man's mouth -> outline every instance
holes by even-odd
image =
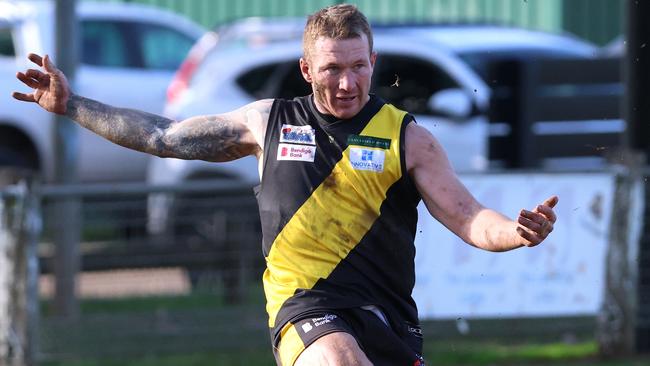
[[[340,96],[336,98],[344,102],[347,102],[352,101],[357,97],[355,96]]]

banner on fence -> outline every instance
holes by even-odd
[[[430,216],[422,203],[419,208],[420,217],[416,239],[416,285],[413,293],[422,319],[526,317],[549,316],[595,315],[602,303],[605,277],[605,258],[615,186],[614,176],[610,174],[586,174],[506,174],[461,176],[461,180],[481,203],[514,218],[522,208],[531,209],[551,195],[558,195],[560,200],[556,210],[558,218],[553,232],[543,244],[533,248],[524,248],[504,253],[493,253],[474,248],[466,244]]]

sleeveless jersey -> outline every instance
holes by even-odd
[[[265,138],[262,182],[256,191],[260,212],[263,236],[263,249],[267,266],[263,280],[272,337],[276,337],[287,321],[324,309],[336,309],[375,305],[384,312],[391,327],[399,334],[407,334],[418,323],[416,306],[411,296],[415,280],[414,265],[414,241],[420,197],[406,170],[404,149],[405,127],[414,118],[373,95],[357,116],[347,120],[340,120],[317,112],[312,95],[291,100],[276,99],[271,110]]]

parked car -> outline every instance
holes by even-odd
[[[91,3],[83,1],[78,4],[80,58],[73,89],[78,94],[117,106],[136,108],[155,113],[162,114],[167,86],[192,45],[205,33],[205,29],[176,14],[149,6],[120,3]],[[0,165],[26,167],[40,170],[46,181],[51,181],[54,173],[54,147],[52,143],[53,116],[33,104],[16,102],[10,98],[11,91],[26,89],[15,77],[16,72],[34,66],[26,59],[29,52],[55,55],[54,1],[0,1],[0,121]],[[148,156],[113,144],[78,126],[78,176],[81,181],[145,181]]]
[[[396,63],[396,51],[379,45],[377,49],[380,55],[373,83],[373,91],[395,104],[416,114],[437,116],[451,113],[457,119],[465,108],[478,108],[484,114],[491,89],[499,86],[500,80],[489,80],[489,71],[495,64],[506,61],[526,61],[551,58],[594,58],[599,49],[594,45],[569,35],[561,35],[508,27],[473,25],[407,25],[383,24],[374,26],[377,39],[390,38],[401,44],[406,36],[415,50],[405,52],[403,57]],[[287,39],[300,39],[305,20],[301,18],[269,19],[254,18],[240,21],[207,33],[195,46],[170,85],[165,113],[172,118],[185,118],[198,113],[216,113],[237,107],[256,99],[267,97],[290,97],[309,93],[309,88],[300,75],[296,59],[301,55],[296,42],[290,46],[285,43]],[[191,161],[173,162],[169,159],[154,159],[148,179],[155,182],[163,179],[169,182],[186,179],[196,174],[203,177],[231,175],[242,178],[238,172],[228,173],[230,167]],[[453,165],[460,171],[482,170],[487,166],[485,145],[490,133],[503,133],[504,125],[483,129],[484,134],[469,142],[484,150],[475,154],[471,154],[451,136],[445,135],[441,128],[434,132],[446,147]],[[452,80],[451,85],[455,91],[465,90],[466,95],[448,91],[438,95],[437,102],[443,97],[443,105],[434,108],[459,109],[455,111],[426,110],[428,98],[419,97],[408,83],[428,83],[430,79],[413,77],[413,71],[419,71],[418,57],[438,71],[442,78],[430,83],[438,86],[414,86],[419,89],[435,92],[446,89],[444,79]],[[245,66],[233,68],[218,59],[232,61],[238,52],[251,54],[252,59],[246,61]],[[293,47],[294,51],[282,56],[276,55],[269,59],[273,44],[284,43],[280,47]],[[217,69],[227,75],[216,80],[204,76]],[[440,61],[456,59],[456,55],[472,69],[452,67],[459,62]],[[476,80],[476,75],[483,79],[482,83],[460,85],[460,80]],[[417,55],[419,49],[428,54],[446,54],[444,58]],[[168,164],[177,174],[158,176],[157,171],[168,171]],[[400,89],[395,86],[396,74],[400,77]],[[418,120],[426,124],[426,117],[418,116]],[[413,99],[420,99],[419,105],[413,106]],[[462,74],[472,74],[469,79]]]
[[[406,37],[422,38],[434,41],[442,45],[448,50],[457,55],[472,67],[486,82],[491,83],[487,78],[491,67],[496,63],[507,61],[518,61],[527,62],[544,59],[589,58],[596,58],[599,53],[599,48],[593,44],[568,33],[559,34],[513,27],[509,27],[493,25],[450,24],[434,25],[388,25],[379,25],[381,31],[394,32]]]
[[[432,42],[409,44],[399,37],[376,34],[374,42],[375,48],[380,54],[374,71],[373,90],[399,106],[415,114],[419,123],[435,133],[446,147],[452,161],[459,170],[483,170],[486,165],[487,140],[482,137],[486,135],[487,123],[485,116],[489,95],[488,87],[464,62],[448,52],[443,51]],[[260,98],[275,97],[291,98],[310,93],[310,88],[300,74],[297,60],[302,55],[301,39],[269,42],[240,43],[236,46],[222,44],[213,48],[193,72],[187,89],[175,95],[166,107],[166,114],[177,120],[200,114],[211,114],[229,111]],[[226,164],[153,158],[150,165],[148,181],[155,184],[165,183],[170,184],[198,178],[216,178],[233,180],[249,185],[259,182],[257,164],[254,158],[251,157]],[[155,232],[168,229],[167,221],[173,214],[169,212],[174,203],[169,196],[157,195],[149,200],[150,231]]]
[[[566,57],[594,58],[598,50],[595,46],[573,37],[506,27],[486,26],[424,26],[380,25],[374,27],[375,49],[379,54],[372,82],[372,91],[399,107],[414,113],[419,123],[431,131],[445,147],[452,164],[458,172],[483,171],[488,167],[488,142],[491,134],[502,133],[505,128],[495,128],[488,123],[487,114],[491,89],[497,85],[486,77],[493,63],[514,60]],[[165,113],[172,118],[181,119],[194,115],[225,112],[257,99],[271,97],[289,98],[310,93],[310,88],[300,74],[297,60],[302,54],[299,30],[304,26],[304,19],[267,20],[274,28],[261,26],[259,20],[237,23],[219,31],[207,34],[192,50],[182,68],[171,85]],[[154,158],[150,166],[148,180],[153,183],[174,183],[199,178],[229,179],[252,185],[258,181],[256,162],[251,158],[227,164]],[[150,199],[150,224],[157,229],[165,228],[163,217],[170,217],[169,208],[173,204],[168,196]],[[279,33],[265,30],[282,29]]]

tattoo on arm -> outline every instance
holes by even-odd
[[[159,156],[178,157],[185,159],[199,159],[211,161],[228,161],[250,155],[254,147],[242,142],[242,132],[240,128],[236,128],[233,123],[222,116],[202,116],[193,118],[171,126],[160,140],[158,148]]]
[[[136,110],[112,107],[80,96],[72,95],[68,101],[66,115],[84,127],[124,147],[163,157],[172,157],[184,159],[198,159],[212,161],[228,161],[256,153],[260,147],[247,128],[253,122],[267,121],[272,102],[263,101],[224,115],[193,117],[180,123],[164,117]],[[256,111],[259,121],[251,121],[249,110]]]

